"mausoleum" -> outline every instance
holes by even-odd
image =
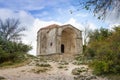
[[[44,55],[59,54],[70,55],[81,54],[83,50],[82,49],[82,31],[81,31],[78,29],[69,24],[60,26],[55,24],[51,24],[53,25],[50,25],[46,27],[40,29],[37,33],[37,55]]]

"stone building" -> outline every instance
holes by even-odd
[[[40,29],[37,33],[37,55],[46,55],[57,54],[72,55],[78,54],[82,53],[82,32],[78,29],[69,24],[60,26],[55,24],[51,25],[50,25],[46,27]]]

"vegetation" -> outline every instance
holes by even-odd
[[[93,11],[94,15],[98,17],[98,19],[105,19],[107,15],[111,15],[113,13],[115,14],[111,16],[113,16],[117,19],[119,19],[120,15],[119,12],[120,14],[120,6],[119,8],[120,4],[120,1],[118,0],[83,0],[85,1],[81,0],[80,1],[80,7],[81,5],[87,10]]]
[[[46,67],[35,67],[35,68],[31,70],[33,72],[37,74],[45,72],[50,70],[50,68]]]
[[[61,61],[60,60],[59,65],[68,65],[69,63],[65,61]]]
[[[22,33],[20,33],[26,29],[20,27],[19,24],[19,20],[13,19],[6,19],[4,23],[1,19],[0,22],[0,63],[1,65],[5,63],[7,63],[9,65],[13,64],[11,63],[19,62],[23,61],[25,59],[25,55],[24,54],[28,52],[28,51],[32,49],[31,46],[23,44],[22,42],[18,42],[18,39],[20,39],[22,35]]]
[[[67,66],[63,65],[59,65],[58,68],[61,69],[62,69],[66,68],[67,70]]]
[[[51,67],[51,65],[47,63],[43,63],[39,64],[37,62],[36,66],[43,67]]]
[[[89,70],[87,68],[83,67],[79,68],[76,68],[72,70],[72,74],[75,75],[79,75],[83,72],[87,72]]]
[[[8,41],[12,41],[13,39],[13,41],[17,40],[21,40],[20,39],[23,34],[21,32],[25,31],[26,29],[23,27],[18,26],[20,25],[20,21],[17,19],[8,19],[10,18],[6,19],[7,20],[3,21],[0,19],[0,34],[1,38]]]
[[[38,74],[41,73],[49,71],[52,67],[51,65],[45,62],[41,63],[36,63],[35,67],[31,70],[33,72]]]
[[[116,26],[112,31],[110,31],[107,29],[101,28],[100,30],[98,29],[92,32],[90,36],[90,40],[87,46],[87,48],[84,54],[85,54],[85,57],[86,55],[88,59],[92,59],[92,63],[91,61],[90,65],[93,69],[94,70],[93,72],[98,75],[105,74],[120,74],[119,71],[120,73],[120,59],[119,61],[120,57],[120,26]]]

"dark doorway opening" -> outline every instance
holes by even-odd
[[[64,53],[64,44],[61,44],[61,53]]]

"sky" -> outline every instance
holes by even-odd
[[[81,30],[83,30],[85,26],[85,24],[88,24],[91,30],[97,29],[101,27],[107,28],[110,29],[113,25],[118,24],[120,23],[120,21],[118,20],[112,19],[112,17],[108,17],[105,21],[103,20],[99,20],[94,16],[92,12],[82,9],[79,4],[79,0],[6,0],[0,0],[0,19],[5,20],[7,18],[13,18],[20,19],[21,23],[21,26],[25,26],[27,29],[27,31],[23,33],[26,35],[22,37],[22,39],[23,43],[28,44],[34,47],[33,48],[29,53],[35,55],[36,55],[36,47],[37,31],[41,28],[47,26],[51,24],[57,24],[59,25],[70,24],[77,28]],[[79,11],[76,10],[79,9]],[[72,15],[71,13],[72,10]],[[113,14],[114,16],[114,13]]]

